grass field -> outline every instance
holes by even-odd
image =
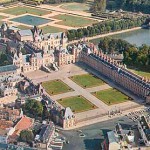
[[[75,82],[79,85],[84,88],[88,88],[98,86],[105,84],[104,83],[102,80],[91,74],[84,74],[82,75],[78,75],[70,77],[71,80]]]
[[[70,15],[66,15],[62,14],[64,15],[57,15],[52,18],[58,19],[63,21],[58,22],[57,24],[68,26],[73,27],[82,27],[90,25],[93,25],[91,24],[98,22],[94,20],[81,17],[78,17]]]
[[[41,28],[43,31],[43,33],[50,33],[63,32],[66,30],[64,29],[51,26],[45,26]]]
[[[0,11],[1,12],[8,14],[15,15],[21,15],[27,13],[40,16],[45,15],[51,13],[50,11],[42,10],[44,9],[39,9],[31,7],[15,7],[6,9]]]
[[[96,106],[83,97],[81,96],[73,96],[75,97],[70,97],[58,100],[57,99],[58,103],[59,103],[64,107],[70,107],[72,111],[76,113],[85,111],[97,108]]]
[[[69,92],[74,90],[70,88],[70,87],[60,80],[54,80],[52,81],[43,82],[42,85],[48,94],[53,95],[64,93]]]
[[[84,3],[67,3],[63,5],[62,4],[61,8],[66,10],[75,11],[88,11],[90,7],[88,4]]]
[[[4,16],[0,16],[0,25],[4,22],[1,20],[7,18]]]
[[[111,105],[124,102],[127,101],[128,101],[128,96],[125,95],[119,91],[115,89],[111,89],[113,88],[105,90],[104,90],[97,92],[92,93],[92,94],[102,101],[108,105]]]
[[[22,30],[30,29],[32,28],[27,26],[21,25],[17,26],[17,27]]]

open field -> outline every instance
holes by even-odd
[[[64,93],[73,91],[74,90],[70,88],[70,87],[60,80],[55,80],[51,81],[43,82],[42,85],[46,91],[49,95],[54,95]]]
[[[84,3],[68,3],[64,4],[60,7],[63,9],[73,11],[87,11],[91,8],[90,7],[88,4]]]
[[[8,14],[15,15],[21,15],[27,13],[40,16],[45,15],[51,13],[50,11],[42,10],[44,9],[39,9],[31,7],[23,7],[19,6],[21,7],[16,7],[5,9],[0,11],[1,12]]]
[[[92,93],[93,95],[108,105],[111,105],[124,102],[128,101],[128,96],[125,95],[119,91],[115,89],[106,89],[108,90],[104,90],[97,92]]]
[[[105,84],[102,80],[91,74],[85,74],[81,75],[77,75],[70,77],[71,80],[75,82],[79,85],[84,88],[88,88],[98,86]]]
[[[51,33],[64,32],[66,30],[64,29],[52,26],[45,26],[40,28],[43,30],[43,33]]]
[[[98,22],[92,19],[89,19],[81,17],[74,16],[70,15],[63,14],[61,15],[57,15],[52,18],[58,19],[63,21],[58,22],[57,24],[68,26],[73,27],[82,27],[90,25],[93,25],[91,24]]]
[[[85,111],[97,108],[97,107],[88,101],[88,100],[81,96],[73,96],[75,97],[70,97],[58,100],[57,99],[58,103],[59,103],[64,107],[70,107],[72,111],[76,113]]]

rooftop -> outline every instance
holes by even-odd
[[[31,118],[24,116],[18,121],[18,123],[16,125],[16,130],[22,131],[23,130],[29,129],[32,125],[33,124],[33,120]]]
[[[20,30],[17,32],[21,35],[19,36],[32,36],[32,33],[30,29],[26,30]]]
[[[17,66],[13,65],[8,65],[4,66],[0,66],[0,73],[12,71],[15,71],[19,68]]]

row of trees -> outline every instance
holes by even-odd
[[[102,50],[103,52],[108,54],[117,53],[123,53],[124,57],[123,61],[126,65],[136,67],[140,67],[145,66],[143,67],[149,68],[150,66],[150,46],[144,45],[143,45],[140,47],[136,47],[136,46],[131,44],[124,40],[120,39],[102,38],[104,39],[101,39],[98,45],[98,48]]]
[[[110,9],[114,10],[117,9],[121,9],[129,11],[137,12],[141,11],[140,12],[146,13],[150,13],[150,0],[107,0],[107,8]]]
[[[74,29],[72,30],[68,30],[67,34],[68,38],[69,41],[76,40],[78,40],[84,37],[90,37],[111,32],[118,31],[126,29],[130,29],[131,28],[140,26],[145,22],[146,18],[147,17],[138,17],[140,18],[132,19],[120,19],[119,21],[119,19],[107,21],[102,22],[95,24],[92,25],[94,26],[89,26],[85,28]]]

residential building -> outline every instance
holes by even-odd
[[[148,117],[142,116],[141,116],[139,121],[138,122],[138,129],[142,138],[144,143],[145,143],[145,145],[149,147],[150,145],[150,119],[148,115]]]
[[[103,150],[132,150],[134,143],[134,132],[131,130],[127,130],[122,128],[122,126],[118,123],[116,126],[114,131],[111,131],[107,132],[108,140],[108,142],[106,142],[106,138],[102,144],[102,146]]]
[[[16,71],[16,70],[14,69],[18,67],[10,65],[9,66],[1,67],[3,72],[1,73],[5,73],[6,70],[6,72],[5,76],[1,75],[3,76],[0,76],[0,95],[3,97],[7,96],[11,96],[16,95],[18,91],[16,87],[22,78],[21,77]]]
[[[15,121],[22,117],[23,115],[23,111],[18,109],[10,108],[6,107],[2,107],[2,109],[0,106],[0,120]]]
[[[12,121],[0,120],[0,143],[4,143],[7,144],[9,142],[8,139],[10,135],[12,135],[15,130],[13,127],[13,122]]]

